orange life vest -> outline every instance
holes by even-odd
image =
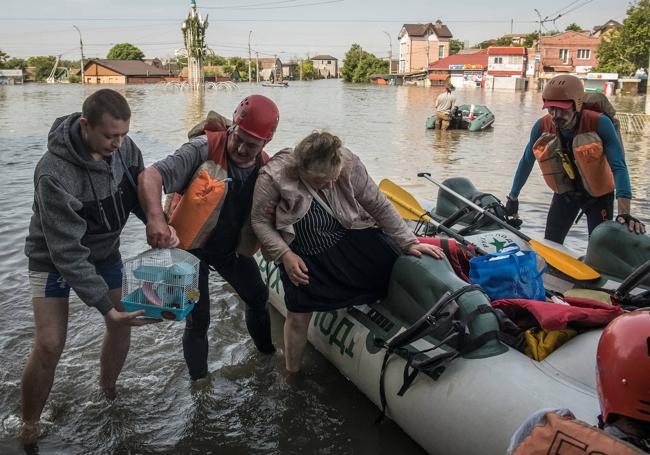
[[[564,417],[549,411],[512,453],[512,455],[638,455],[646,453],[626,442],[614,437],[603,431],[571,417]]]
[[[615,187],[613,174],[605,155],[602,142],[597,133],[599,118],[602,114],[588,110],[582,110],[577,132],[572,143],[572,147],[576,169],[586,191],[592,196],[597,197],[613,192]],[[562,194],[576,189],[573,180],[578,177],[574,175],[573,167],[559,137],[551,115],[546,115],[541,122],[541,135],[533,146],[533,152],[542,172],[544,179],[550,188],[557,194]]]
[[[223,203],[228,193],[228,162],[226,153],[227,130],[220,126],[206,125],[205,131],[208,141],[208,158],[196,171],[190,183],[182,195],[177,193],[167,198],[165,210],[168,216],[169,224],[174,227],[180,242],[179,248],[190,250],[203,247],[217,224]],[[253,254],[256,249],[256,240],[253,236],[252,229],[245,225],[242,229],[240,245],[246,245],[243,250],[237,250],[246,254]],[[268,161],[268,156],[264,151],[260,154],[262,162]]]

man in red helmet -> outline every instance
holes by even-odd
[[[577,420],[568,409],[545,409],[534,413],[513,435],[508,451],[508,455],[572,453],[615,455],[629,455],[650,453],[650,311],[638,310],[620,316],[611,322],[602,333],[597,350],[597,385],[601,414],[598,418],[598,429]]]
[[[209,270],[216,270],[235,290],[246,304],[245,317],[247,328],[258,350],[266,355],[275,352],[271,337],[269,315],[267,305],[268,291],[262,279],[258,266],[253,257],[257,242],[250,226],[250,213],[254,188],[260,168],[268,158],[262,148],[272,139],[279,121],[279,110],[273,101],[261,95],[251,95],[242,100],[233,112],[233,123],[211,111],[207,119],[188,133],[189,140],[173,154],[145,169],[139,176],[139,197],[147,218],[147,241],[154,248],[168,247],[170,240],[170,230],[161,204],[162,188],[168,194],[176,192],[180,207],[185,196],[181,196],[203,169],[210,168],[222,177],[221,182],[227,182],[224,192],[214,203],[215,225],[197,248],[187,247],[201,259],[199,281],[200,298],[192,312],[188,315],[183,340],[184,355],[192,381],[207,377],[208,331],[210,320],[210,300],[208,282]],[[173,202],[166,215],[170,216],[175,207]],[[187,203],[192,203],[192,196],[187,194]],[[189,241],[184,244],[197,244]]]
[[[516,216],[518,211],[518,197],[537,160],[544,179],[554,194],[547,217],[545,238],[562,244],[570,228],[579,213],[584,213],[587,218],[589,235],[603,221],[613,219],[614,197],[617,199],[617,222],[627,225],[630,231],[639,234],[645,233],[645,224],[630,214],[630,204],[632,193],[629,176],[621,143],[614,126],[608,116],[594,111],[583,109],[584,88],[580,79],[571,75],[559,75],[548,81],[543,92],[544,108],[548,110],[548,115],[538,120],[531,131],[530,140],[519,163],[510,193],[507,198],[506,210],[509,215]]]

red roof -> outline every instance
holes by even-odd
[[[525,47],[490,47],[487,49],[488,55],[526,55],[527,51]]]
[[[430,70],[448,70],[450,65],[482,65],[482,67],[487,68],[488,62],[488,57],[487,50],[483,49],[481,51],[471,54],[455,54],[432,63],[429,67]]]

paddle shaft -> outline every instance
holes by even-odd
[[[527,242],[530,242],[532,239],[520,231],[499,218],[487,210],[477,205],[453,190],[431,178],[430,173],[417,173],[418,177],[423,177],[431,182],[443,190],[454,196],[471,207],[489,218],[501,226],[507,229]]]

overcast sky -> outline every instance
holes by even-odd
[[[398,53],[397,36],[403,23],[424,23],[441,19],[451,30],[455,38],[472,44],[508,33],[530,32],[537,29],[535,7],[543,16],[553,17],[559,11],[567,11],[566,15],[545,26],[549,29],[563,29],[573,21],[588,30],[611,19],[621,21],[625,18],[628,0],[547,0],[542,2],[529,0],[472,0],[452,1],[395,0],[239,0],[233,3],[214,0],[198,0],[198,11],[209,16],[207,43],[217,55],[248,55],[248,37],[251,30],[251,47],[265,57],[276,55],[284,60],[318,54],[330,54],[341,59],[353,42],[380,57],[388,55],[391,40],[395,59]],[[141,48],[147,57],[170,57],[184,42],[179,26],[189,10],[190,0],[41,0],[19,1],[2,0],[0,16],[0,49],[12,56],[50,55],[63,54],[63,58],[79,59],[79,38],[73,24],[82,31],[85,56],[103,58],[114,43],[129,42]]]

